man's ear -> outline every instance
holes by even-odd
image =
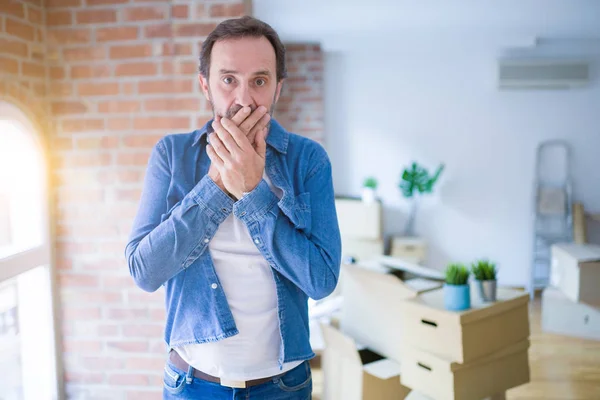
[[[208,79],[204,77],[200,72],[198,75],[199,82],[202,90],[208,102],[209,101],[210,102],[211,101],[209,93],[209,86]]]
[[[283,79],[277,83],[276,91],[274,100],[274,104],[275,102],[276,104],[279,99],[284,80]]]

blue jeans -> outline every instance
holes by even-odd
[[[164,371],[163,400],[194,400],[198,399],[223,400],[306,400],[312,400],[312,377],[310,363],[306,361],[283,375],[266,383],[243,389],[226,387],[219,384],[199,379],[193,376],[193,367],[186,371],[182,371],[167,361]]]

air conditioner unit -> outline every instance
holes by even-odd
[[[560,59],[556,60],[542,59],[501,59],[498,64],[498,83],[500,89],[568,89],[586,86],[590,80],[590,62],[583,60],[570,60]]]

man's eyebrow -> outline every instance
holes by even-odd
[[[222,69],[218,72],[221,74],[231,74],[235,75],[240,73],[239,72],[235,70]],[[256,76],[263,75],[268,76],[272,75],[271,74],[269,70],[259,70],[261,71],[257,71],[252,75]]]

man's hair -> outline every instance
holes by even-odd
[[[276,77],[278,82],[287,77],[285,57],[285,48],[278,35],[274,29],[266,23],[260,20],[250,16],[246,16],[239,18],[226,20],[220,23],[208,36],[202,45],[199,70],[202,75],[208,79],[210,66],[212,49],[215,43],[221,40],[251,37],[259,38],[264,36],[270,42],[274,49],[276,57]]]

